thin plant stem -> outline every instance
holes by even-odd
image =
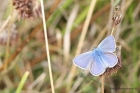
[[[17,89],[15,93],[21,93],[21,90],[25,82],[26,81],[29,74],[29,73],[30,72],[26,71],[23,76],[21,80]]]
[[[111,7],[110,4],[105,5],[102,9],[101,9],[95,13],[94,14],[91,19],[90,21],[90,25],[100,16],[104,13],[106,13],[106,10],[107,12],[110,8]],[[77,38],[77,34],[78,36],[80,32],[81,32],[84,25],[84,22],[82,22],[79,27],[72,31],[71,36],[71,37],[73,40],[76,36]]]
[[[104,93],[104,76],[102,76],[101,79],[101,90],[102,92],[100,93]]]
[[[81,51],[84,40],[86,35],[89,24],[91,19],[92,15],[96,2],[96,0],[92,0],[89,10],[89,11],[87,15],[83,29],[81,34],[79,43],[78,44],[77,50],[75,56],[79,55]],[[73,79],[76,69],[76,67],[73,63],[71,70],[71,71],[68,77],[68,82],[71,82],[72,78]],[[71,85],[72,84],[68,84],[68,88],[66,89],[70,90],[69,89]]]
[[[45,39],[46,49],[48,61],[49,74],[50,78],[51,84],[52,93],[55,93],[54,89],[53,80],[52,72],[51,67],[50,57],[49,50],[49,46],[48,42],[47,33],[46,25],[45,16],[44,9],[43,0],[40,0],[41,4],[42,15],[43,19],[43,23],[44,31]]]
[[[0,32],[4,29],[10,20],[11,19],[11,15],[10,15],[3,24],[0,29]]]
[[[101,88],[102,92],[100,93],[104,93],[104,76],[102,76],[101,79]],[[111,33],[112,37],[113,36],[114,28],[116,27],[113,27]]]
[[[6,47],[5,60],[8,60],[9,56],[10,48],[10,40],[11,32],[9,28],[8,31],[8,35],[7,40]],[[13,10],[13,4],[12,6],[13,2],[12,0],[10,2],[10,7],[11,9],[10,14],[11,12],[11,17],[9,21],[9,26],[11,27],[12,26],[12,22]],[[4,65],[4,68],[7,68],[7,65]]]
[[[11,33],[9,28],[8,31],[8,35],[7,39],[6,48],[5,60],[8,60],[9,54],[10,48],[9,50],[10,41],[10,37]],[[7,65],[4,65],[5,70],[7,67]]]
[[[102,76],[101,79],[101,90],[102,92],[100,93],[104,93],[104,76]],[[111,35],[113,35],[114,29],[114,28],[113,26],[111,33]]]
[[[114,28],[113,26],[111,33],[111,36],[112,34],[113,36]]]

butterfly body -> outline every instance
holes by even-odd
[[[95,55],[99,57],[101,52],[99,49],[95,48],[93,51],[93,55]]]
[[[104,68],[107,68],[108,67],[107,64],[102,61],[101,57],[103,53],[103,52],[96,48],[97,49],[93,50],[93,58],[95,59],[96,56],[102,63],[103,65],[104,63]]]
[[[118,61],[117,56],[112,52],[114,52],[116,47],[115,40],[113,36],[109,36],[107,37],[99,44],[97,48],[96,48],[92,51],[86,52],[78,56],[73,59],[74,64],[80,68],[85,69],[87,69],[89,67],[91,74],[95,76],[98,76],[104,73],[106,69],[106,68],[110,68],[114,67],[117,63]]]

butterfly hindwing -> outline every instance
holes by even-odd
[[[77,66],[83,69],[89,68],[88,67],[89,65],[92,60],[93,60],[92,51],[88,51],[90,52],[86,52],[78,56],[73,59],[73,63]]]
[[[94,55],[94,60],[91,64],[90,69],[91,74],[95,76],[98,76],[104,73],[105,71],[105,67],[100,58],[100,56],[98,56]]]
[[[105,52],[103,54],[103,51],[100,55],[100,57],[102,61],[106,67],[106,68],[110,67],[109,68],[113,67],[117,64],[118,60],[117,56],[113,53]]]

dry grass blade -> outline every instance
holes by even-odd
[[[100,93],[104,93],[104,76],[102,76],[101,79],[101,84],[102,84],[101,88],[102,92]]]
[[[28,90],[28,91],[33,89],[35,86],[39,84],[43,81],[44,81],[44,80],[46,76],[45,72],[44,74],[43,72],[34,82],[29,85]]]
[[[49,73],[51,85],[52,93],[56,93],[55,92],[54,86],[52,73],[51,64],[50,58],[49,47],[47,34],[46,23],[44,9],[43,0],[41,0],[41,6],[42,10],[43,22],[44,32],[45,38],[46,50],[48,62]]]
[[[81,51],[84,40],[87,32],[88,26],[90,22],[91,17],[96,3],[96,0],[92,0],[91,3],[88,14],[87,15],[83,29],[81,35],[78,45],[75,56],[79,55]],[[76,67],[73,63],[69,76],[68,77],[68,82],[72,82],[71,81],[73,78],[75,73]],[[71,84],[68,84],[68,88],[69,86],[68,90],[68,92]]]
[[[64,52],[64,62],[67,62],[69,58],[70,54],[69,55],[70,51],[70,45],[71,47],[70,41],[71,43],[70,34],[71,30],[74,20],[75,19],[78,12],[78,10],[79,6],[77,5],[75,5],[69,18],[68,21],[66,28],[65,35],[64,33],[64,37],[63,41],[64,39],[63,44],[63,46],[64,50],[63,48]]]
[[[11,18],[11,14],[7,19],[2,26],[1,28],[0,26],[0,32],[6,27]]]
[[[90,21],[90,24],[94,22],[97,18],[106,12],[110,9],[110,4],[105,5],[102,9],[101,9],[95,13],[92,17]],[[71,35],[71,39],[74,39],[78,34],[79,36],[80,31],[81,32],[84,25],[84,23],[83,23],[79,26],[81,27],[76,28],[78,29],[73,30]]]

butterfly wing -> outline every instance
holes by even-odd
[[[107,52],[102,52],[101,54],[100,52],[100,57],[103,63],[106,67],[106,68],[110,67],[109,68],[113,67],[117,64],[118,60],[117,56],[113,53]]]
[[[93,76],[98,76],[104,73],[106,68],[105,67],[105,66],[102,61],[100,57],[101,56],[94,55],[94,61],[92,62],[90,67],[90,71]]]
[[[116,45],[114,37],[111,35],[107,37],[98,45],[98,47],[97,48],[102,51],[107,52],[114,52],[116,47]]]
[[[80,68],[84,69],[88,68],[89,65],[92,60],[93,60],[92,51],[91,51],[84,53],[78,56],[73,59],[73,63]]]

